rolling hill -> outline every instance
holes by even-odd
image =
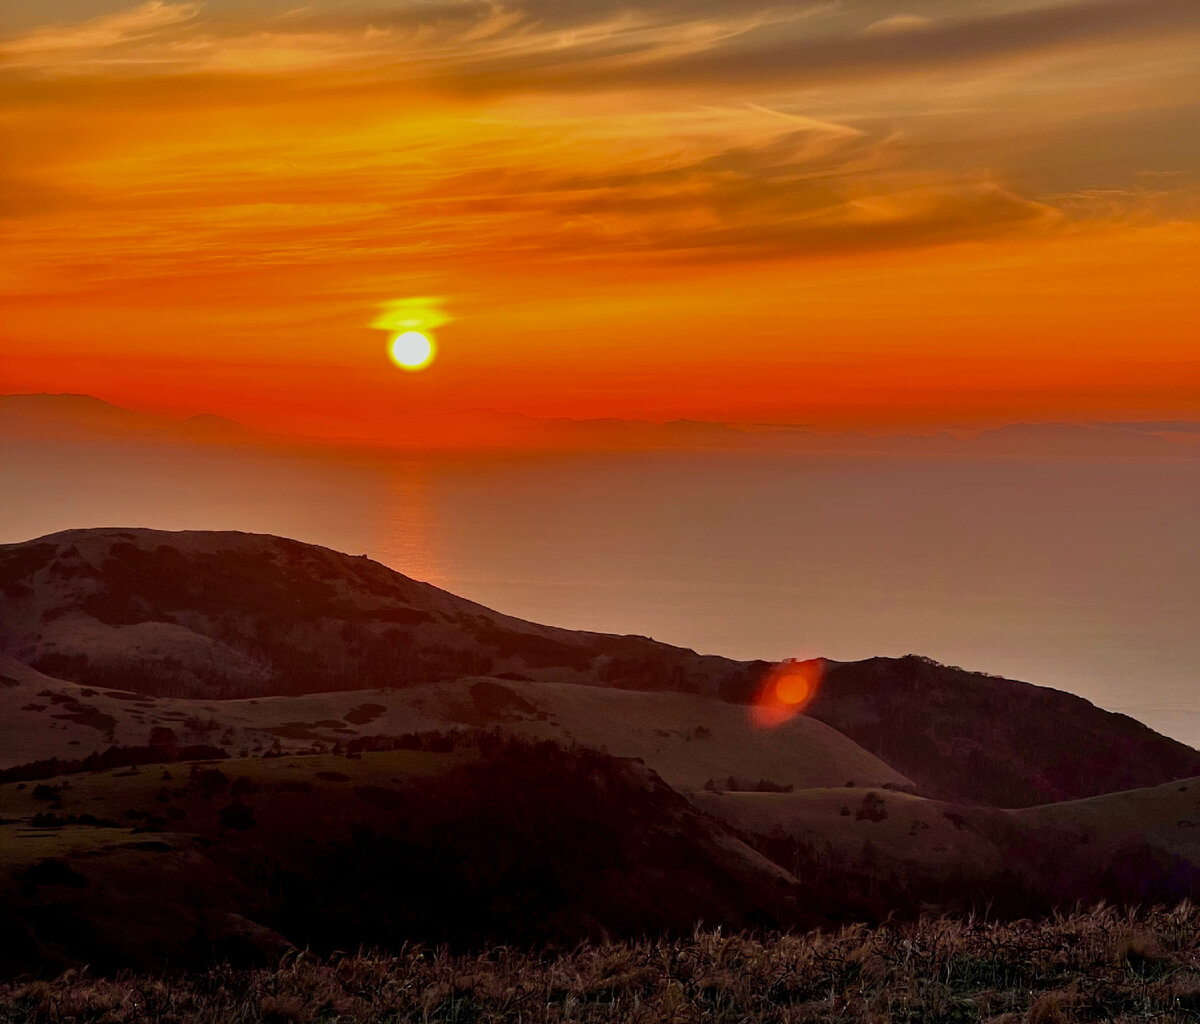
[[[756,729],[743,708],[714,698],[675,692],[644,692],[583,685],[500,680],[475,677],[403,688],[219,701],[151,697],[122,690],[98,690],[49,677],[9,659],[0,658],[0,771],[32,762],[77,760],[98,749],[159,744],[170,751],[186,745],[208,744],[234,756],[293,753],[369,746],[372,737],[436,731],[490,729],[509,735],[603,749],[616,756],[640,758],[676,789],[699,790],[712,780],[751,788],[761,781],[800,789],[841,785],[912,787],[913,782],[841,734],[816,720],[799,716],[768,732]],[[55,774],[62,766],[50,764],[27,776]]]
[[[195,720],[233,731],[228,750],[255,749],[243,728],[292,729],[300,740],[335,742],[348,709],[277,706],[270,722],[223,723],[227,701],[381,689],[392,691],[487,677],[519,694],[517,684],[534,683],[688,695],[740,705],[753,703],[772,666],[701,654],[648,639],[569,630],[518,620],[409,578],[375,562],[287,539],[239,533],[92,529],[67,531],[24,543],[0,546],[0,652],[19,665],[81,688],[58,696],[76,703],[32,713],[24,689],[56,691],[16,668],[4,671],[22,714],[44,714],[86,754],[109,744],[108,719],[114,730],[148,727],[156,701],[191,700],[170,710],[176,722]],[[823,685],[806,709],[808,737],[820,722],[853,741],[829,768],[834,781],[914,783],[925,796],[1014,807],[1091,796],[1200,774],[1200,754],[1124,716],[1112,714],[1070,694],[908,658],[825,664]],[[573,728],[581,741],[615,748],[632,707],[613,710],[593,695],[589,716],[610,723],[587,730],[577,714]],[[419,720],[410,702],[388,727],[406,730],[447,725],[446,708]],[[728,773],[781,781],[769,757]],[[565,704],[585,700],[562,691],[542,710],[569,715]],[[695,758],[690,783],[727,763]],[[659,725],[669,734],[702,723]],[[9,728],[20,735],[30,719],[17,717]],[[336,723],[324,731],[300,726],[323,721]],[[895,778],[880,778],[878,761],[891,768]],[[380,702],[361,696],[352,706]],[[71,752],[44,748],[51,757]]]
[[[1106,901],[1119,906],[1171,905],[1200,896],[1200,778],[1158,786],[1015,810],[951,804],[900,792],[871,789],[814,789],[791,793],[701,793],[692,797],[696,806],[738,830],[755,847],[799,878],[819,888],[853,894],[853,912],[873,921],[897,915],[991,912],[1006,917],[1047,914],[1056,908]]]
[[[1171,779],[1200,775],[1200,754],[1184,744],[1160,735],[1130,717],[1098,709],[1085,699],[1062,691],[941,665],[921,657],[875,658],[853,663],[830,664],[820,691],[805,710],[807,715],[829,724],[905,774],[931,795],[1007,807],[1026,806],[1140,787]]]
[[[813,908],[827,901],[741,841],[729,828],[701,813],[638,762],[542,743],[464,736],[437,737],[423,748],[343,756],[252,758],[137,767],[67,776],[40,785],[0,784],[0,974],[89,963],[96,969],[268,961],[292,945],[326,951],[374,946],[392,949],[414,941],[469,947],[499,943],[575,943],[586,937],[688,932],[700,921],[743,927],[812,927],[823,920]]]
[[[699,922],[733,928],[789,928],[983,909],[1014,917],[1081,901],[1151,902],[1200,897],[1200,754],[1069,694],[938,665],[920,657],[807,665],[820,684],[804,712],[768,723],[757,711],[777,667],[698,654],[643,638],[572,631],[518,620],[423,584],[369,560],[272,536],[100,529],[71,531],[0,549],[0,967],[8,974],[90,964],[103,970],[270,960],[289,947],[394,949],[413,940],[466,948],[687,932]]]
[[[1119,905],[1169,903],[1200,897],[1200,780],[1015,811],[945,803],[890,789],[843,786],[776,792],[700,790],[681,795],[641,762],[581,747],[474,731],[400,736],[388,750],[143,764],[0,784],[0,974],[91,964],[96,970],[270,961],[292,945],[325,952],[369,946],[390,950],[414,940],[470,948],[687,932],[698,922],[726,928],[799,928],[931,914],[982,912],[1012,918],[1105,899]]]
[[[543,626],[506,616],[395,572],[371,560],[281,538],[237,533],[99,529],[66,531],[26,544],[0,546],[0,650],[42,671],[92,686],[120,687],[152,695],[230,698],[397,686],[483,674],[713,693],[744,684],[754,666],[656,643],[643,637],[602,635]]]

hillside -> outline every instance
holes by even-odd
[[[264,962],[292,944],[327,951],[419,941],[474,947],[492,943],[576,942],[590,936],[688,932],[700,919],[737,928],[817,925],[817,897],[714,820],[704,816],[637,762],[540,743],[433,737],[423,748],[341,757],[254,758],[124,769],[64,777],[37,785],[0,785],[0,966],[5,972],[85,962],[99,968],[209,963],[213,958]]]
[[[59,694],[82,708],[27,712],[45,699],[22,700],[17,711],[47,715],[85,754],[108,745],[109,725],[149,726],[154,699],[192,699],[196,705],[172,707],[176,721],[225,722],[216,701],[383,689],[393,690],[488,676],[504,684],[541,683],[695,695],[743,705],[755,701],[771,666],[696,653],[641,637],[574,631],[518,620],[409,578],[373,561],[281,538],[237,533],[93,529],[68,531],[25,543],[0,546],[0,653],[20,664],[87,690]],[[930,797],[1013,807],[1095,795],[1200,774],[1200,754],[1129,719],[1058,691],[907,658],[824,664],[824,681],[805,713],[863,747],[845,781],[878,781],[878,771],[863,769],[878,759]],[[329,730],[297,729],[292,739],[333,741],[347,722],[315,705],[275,711],[273,722],[243,723],[249,728],[282,729],[289,723],[335,722]],[[622,713],[608,716],[610,733],[579,731],[579,740],[611,747],[622,732]],[[399,729],[442,726],[442,713],[406,725],[412,704],[393,723]],[[731,774],[780,781],[770,760]],[[230,750],[255,750],[255,742],[235,722]],[[8,689],[25,688],[20,669],[12,669]],[[688,785],[712,763],[696,759]],[[698,722],[656,726],[684,733]],[[128,712],[115,715],[112,701],[128,701]]]
[[[1194,778],[1163,785],[1013,811],[1009,815],[1026,833],[1040,836],[1047,847],[1044,865],[1072,863],[1071,876],[1079,886],[1091,886],[1112,900],[1130,904],[1163,903],[1200,897],[1200,781]],[[1048,869],[1047,876],[1061,889],[1064,881]]]
[[[753,667],[636,637],[618,637],[543,626],[506,616],[395,572],[371,560],[281,538],[238,533],[101,529],[67,531],[24,544],[0,546],[0,651],[42,671],[90,686],[126,689],[153,695],[228,698],[408,685],[474,674],[512,674],[520,677],[714,693],[752,674]]]
[[[83,529],[0,550],[0,965],[9,973],[91,964],[102,971],[231,961],[264,964],[293,946],[323,951],[423,942],[469,948],[689,932],[699,921],[738,928],[799,928],[938,913],[1038,914],[1081,901],[1156,902],[1200,897],[1200,754],[1069,694],[938,665],[918,657],[804,665],[817,689],[804,714],[762,715],[783,668],[698,654],[645,639],[565,630],[511,618],[359,558],[279,538],[237,534]]]
[[[683,693],[631,691],[583,685],[473,678],[403,688],[222,701],[150,697],[125,691],[97,690],[50,677],[0,656],[0,769],[51,759],[75,760],[108,746],[133,747],[155,743],[172,751],[185,745],[208,744],[235,756],[287,753],[368,745],[372,737],[457,729],[485,728],[513,735],[604,749],[617,756],[641,758],[673,787],[697,791],[712,779],[752,787],[761,780],[798,789],[846,784],[911,787],[911,781],[824,723],[800,716],[769,732],[756,729],[743,708],[709,697]],[[32,776],[58,773],[53,764]]]
[[[1005,807],[1026,806],[1127,789],[1200,774],[1200,754],[1184,744],[1162,736],[1126,715],[1108,712],[1071,693],[940,665],[920,657],[875,658],[853,663],[830,663],[821,689],[805,713],[837,729],[909,777],[930,794]]]
[[[701,793],[692,797],[697,806],[745,834],[752,845],[796,876],[821,889],[846,893],[854,913],[870,921],[926,913],[970,913],[985,909],[1002,917],[1048,914],[1058,908],[1106,901],[1119,906],[1169,904],[1200,896],[1200,780],[1192,779],[1161,786],[1018,810],[957,805],[900,792],[858,788],[814,789],[791,793]]]
[[[1043,914],[1080,903],[1153,904],[1200,898],[1200,842],[1190,816],[1200,813],[1198,780],[1021,811],[954,805],[892,790],[844,786],[787,792],[693,791],[687,801],[639,762],[580,748],[473,732],[402,737],[398,749],[341,755],[276,756],[140,765],[0,785],[0,973],[55,969],[86,961],[101,971],[212,962],[264,963],[294,944],[325,951],[366,945],[393,950],[407,941],[448,942],[458,948],[688,932],[697,921],[736,928],[797,927],[982,911],[1001,918]]]

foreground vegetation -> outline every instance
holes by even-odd
[[[897,927],[852,926],[838,933],[761,937],[699,930],[691,939],[584,945],[571,951],[531,953],[501,946],[473,956],[410,945],[394,956],[289,954],[272,969],[236,970],[229,967],[154,976],[123,973],[107,979],[72,970],[53,980],[0,985],[0,1022],[177,1022],[183,1024],[318,1022],[868,1021],[953,1022],[1199,1021],[1200,1017],[1200,909],[1184,903],[1171,911],[1121,912],[1108,907],[1036,921],[996,924],[975,920],[928,920]]]

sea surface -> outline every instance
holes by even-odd
[[[821,457],[756,453],[422,459],[301,455],[157,445],[7,442],[0,447],[0,542],[20,541],[70,527],[109,525],[183,529],[232,529],[279,534],[378,559],[402,572],[513,615],[557,625],[647,636],[706,652],[742,658],[828,657],[840,660],[918,652],[944,662],[1069,690],[1200,747],[1200,460],[1086,459],[1053,461]]]

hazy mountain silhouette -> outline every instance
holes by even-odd
[[[168,421],[148,415],[134,412],[90,396],[81,394],[19,394],[0,396],[0,431],[5,437],[54,438],[91,437],[104,439],[157,432],[165,428]]]
[[[254,443],[269,447],[336,448],[344,446],[428,450],[467,448],[595,452],[663,451],[753,451],[822,454],[986,457],[1200,457],[1200,444],[1195,443],[1200,424],[1190,421],[1087,423],[1017,423],[990,429],[884,434],[819,429],[802,425],[733,423],[680,419],[664,423],[614,418],[584,419],[542,418],[484,410],[414,417],[386,441],[371,442],[265,434],[207,412],[178,421],[130,411],[87,395],[31,395],[0,395],[0,437],[13,439],[132,440],[181,440],[213,444]]]
[[[233,420],[207,413],[178,420],[129,410],[88,395],[76,394],[24,394],[20,395],[0,395],[0,438],[39,440],[166,440],[235,442],[266,439],[261,434]]]
[[[1132,423],[1018,423],[983,431],[963,440],[962,444],[971,451],[981,454],[1048,455],[1162,456],[1186,453],[1188,448],[1167,440],[1151,423],[1144,426]]]

